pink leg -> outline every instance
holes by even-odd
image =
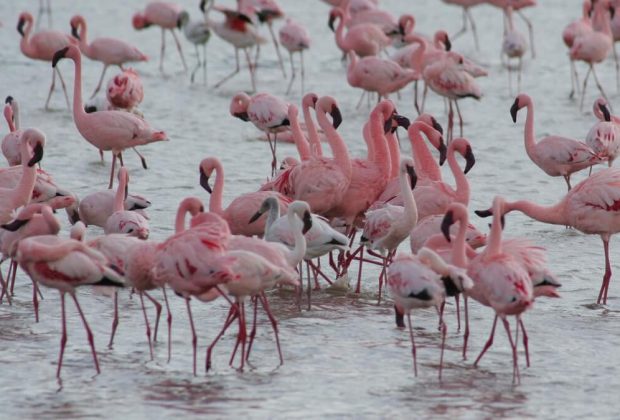
[[[361,292],[361,288],[362,268],[362,261],[360,261],[358,271],[358,276],[357,283],[355,291],[356,294],[359,294]],[[360,259],[363,260],[364,247],[360,247]]]
[[[611,268],[609,256],[609,238],[603,238],[604,251],[605,257],[605,272],[603,280],[598,297],[597,302],[599,304],[606,304],[607,296],[607,288],[608,288],[612,273]]]
[[[193,319],[191,311],[190,300],[189,298],[186,298],[186,304],[190,325],[192,336],[193,358],[193,373],[195,377],[196,375],[196,364],[197,344],[197,336],[195,330]]]
[[[151,296],[148,292],[144,291],[143,294],[152,302],[156,309],[156,319],[153,336],[153,341],[157,341],[157,339],[158,327],[161,315],[162,310],[162,306],[156,299]]]
[[[280,365],[284,364],[283,363],[283,358],[279,339],[279,335],[278,330],[277,321],[271,312],[269,304],[264,292],[260,293],[259,298],[263,306],[272,325],[272,328],[274,332],[278,353],[280,361]]]
[[[520,376],[518,366],[517,352],[516,345],[512,337],[510,330],[510,326],[508,321],[506,318],[502,318],[503,323],[512,349],[513,357],[513,383],[520,383]]]
[[[14,288],[16,280],[17,262],[13,260],[11,260],[11,269],[12,267],[11,273],[10,280],[11,278],[11,283],[10,290],[11,296],[14,296]]]
[[[443,313],[439,313],[440,319],[440,327],[442,338],[440,356],[439,372],[438,376],[440,382],[442,379],[443,362],[444,356],[445,344],[447,329],[447,327],[443,319]]]
[[[2,274],[0,271],[0,285],[2,288],[2,290],[0,294],[0,304],[2,301],[2,299],[6,294],[9,305],[12,305],[12,300],[8,291],[8,287],[2,276]]]
[[[91,330],[86,320],[82,310],[80,306],[76,296],[72,292],[71,296],[73,299],[82,321],[87,334],[88,341],[90,345],[92,354],[96,369],[98,375],[100,372],[99,364],[98,362],[97,355],[94,344],[94,338]]]
[[[236,304],[231,305],[228,315],[223,327],[219,333],[213,341],[209,346],[207,350],[206,359],[206,371],[209,371],[211,368],[211,358],[212,350],[235,319],[239,316],[239,312]]]
[[[239,308],[239,330],[236,344],[231,358],[230,365],[232,366],[237,349],[241,344],[241,362],[238,370],[243,371],[244,366],[245,362],[246,344],[247,331],[246,328],[245,314],[244,301],[238,302]]]
[[[386,276],[387,264],[387,259],[383,259],[383,267],[381,273],[379,277],[379,291],[378,304],[381,302],[383,282]]]
[[[248,360],[256,333],[257,321],[258,299],[255,295],[251,299],[251,301],[253,305],[253,319],[252,328],[249,337],[248,343],[248,347],[245,360]]]
[[[491,346],[492,346],[493,342],[494,335],[497,323],[498,317],[499,316],[495,315],[490,335],[483,349],[477,358],[474,363],[475,368],[478,364],[482,357]]]
[[[111,189],[113,188],[115,168],[116,161],[117,157],[113,150],[112,155],[112,162],[110,176],[109,185],[109,189]]]
[[[33,304],[35,315],[35,322],[39,323],[39,308],[38,295],[37,291],[38,289],[36,283],[32,278],[33,290]]]
[[[455,297],[455,301],[457,320],[457,332],[460,332],[461,327],[460,308],[460,296],[458,293]]]
[[[108,348],[112,349],[115,335],[119,322],[118,311],[118,292],[116,289],[114,292],[114,313],[112,326],[109,343],[108,344]]]
[[[518,323],[517,327],[521,327],[523,334],[523,342],[525,350],[526,360],[526,365],[529,369],[530,365],[529,347],[528,345],[528,336],[522,319],[521,316],[517,316]],[[518,332],[518,328],[517,328],[517,332]]]
[[[146,311],[145,305],[144,304],[143,293],[139,292],[140,301],[146,327],[146,333],[148,341],[151,360],[155,359],[154,358],[153,351],[153,347],[151,339],[151,332],[150,325]]]
[[[94,98],[101,88],[101,87],[103,83],[104,77],[108,67],[108,64],[104,64],[102,72],[98,83],[95,89],[90,98],[90,99]]]
[[[411,343],[412,345],[412,352],[414,371],[414,375],[417,376],[417,366],[416,353],[416,349],[413,332],[411,320],[410,313],[407,313],[408,324],[410,336]]]
[[[65,293],[61,291],[60,295],[61,299],[61,311],[62,327],[60,347],[60,351],[59,355],[57,372],[56,377],[60,380],[60,375],[64,353],[65,348],[67,340],[66,322],[65,299]]]
[[[167,315],[168,337],[168,356],[167,363],[169,363],[171,359],[171,329],[172,317],[168,300],[165,285],[162,289],[166,308],[167,310]]]
[[[468,340],[470,332],[469,326],[468,307],[468,297],[464,295],[464,303],[465,325],[464,340],[462,356],[463,354],[463,360],[467,360],[467,355],[466,357]]]

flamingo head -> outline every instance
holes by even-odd
[[[333,33],[335,31],[334,24],[337,19],[342,19],[343,15],[342,10],[338,9],[339,8],[335,8],[333,9],[332,9],[329,16],[328,25],[330,29],[331,29]]]
[[[209,184],[209,179],[215,168],[218,166],[219,162],[214,158],[206,158],[201,161],[199,168],[200,174],[200,179],[199,181],[201,186],[210,194],[213,192],[211,187]]]
[[[310,92],[305,95],[304,96],[302,100],[302,106],[305,107],[313,108],[314,109],[318,100],[318,95],[315,93]]]
[[[136,13],[132,18],[132,26],[137,30],[141,30],[147,28],[151,25],[151,23],[147,21],[145,16],[141,13]]]
[[[182,29],[190,20],[190,17],[188,13],[189,12],[183,11],[181,12],[180,12],[177,18],[177,23],[176,25],[178,29]]]
[[[24,35],[25,37],[24,27],[26,23],[32,23],[33,21],[33,16],[28,12],[22,12],[19,17],[18,19],[17,30],[23,38]]]
[[[62,59],[67,58],[74,60],[78,60],[82,57],[79,49],[76,45],[71,45],[69,46],[57,51],[54,55],[52,61],[52,67],[56,67],[57,63]]]
[[[72,36],[78,40],[81,40],[81,38],[78,31],[82,25],[84,25],[85,21],[83,17],[79,15],[76,15],[72,17],[70,21],[71,31]]]
[[[414,189],[417,183],[417,175],[414,169],[414,164],[412,158],[402,158],[400,165],[400,171],[408,175],[412,190]]]
[[[275,196],[268,197],[262,202],[260,207],[254,215],[250,219],[248,223],[252,223],[259,219],[263,214],[269,211],[273,208],[279,210],[279,202]]]
[[[516,98],[513,104],[510,109],[510,113],[514,123],[516,123],[518,111],[531,103],[531,99],[528,95],[524,94],[519,94]]]

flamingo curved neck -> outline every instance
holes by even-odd
[[[82,103],[82,76],[81,55],[77,54],[75,58],[72,58],[74,62],[75,72],[74,84],[73,107],[73,113],[75,122],[78,127],[84,123],[87,116]]]
[[[409,232],[416,226],[418,219],[418,211],[410,183],[409,184],[408,175],[405,171],[400,171],[400,179],[399,179],[401,190],[401,194],[404,204],[404,217],[396,221],[397,229]]]
[[[450,147],[448,152],[448,156],[447,158],[449,166],[455,180],[456,190],[456,194],[455,201],[460,203],[467,207],[469,203],[470,195],[470,187],[467,179],[465,175],[459,165],[456,159],[454,147]]]
[[[512,211],[519,211],[531,218],[544,223],[559,225],[570,225],[565,214],[565,200],[551,206],[542,206],[526,200],[518,200],[520,201],[505,204],[506,213]]]
[[[20,48],[23,54],[33,59],[35,54],[33,48],[30,42],[30,36],[33,24],[32,20],[27,20],[24,30],[24,34],[20,41]]]
[[[502,215],[502,206],[498,204],[496,199],[493,206],[493,217],[490,234],[488,235],[487,245],[485,249],[485,254],[490,257],[500,254],[502,250],[501,242],[502,236],[502,225],[501,221]]]
[[[535,161],[536,156],[536,152],[535,150],[536,144],[534,126],[534,106],[531,100],[527,104],[527,113],[524,131],[524,141],[526,152],[530,158]]]
[[[468,224],[468,218],[466,213],[458,217],[459,223],[459,229],[452,248],[452,264],[462,268],[467,268],[466,241],[466,235]]]
[[[36,180],[36,165],[30,166],[27,164],[33,155],[30,150],[28,142],[24,139],[21,144],[22,175],[16,186],[9,192],[8,196],[3,197],[3,200],[10,200],[12,209],[16,209],[27,204],[30,200]]]
[[[125,193],[127,186],[127,175],[123,172],[121,172],[119,182],[116,193],[114,203],[114,212],[124,211],[124,205]]]
[[[276,199],[276,201],[274,202],[270,202],[269,210],[267,218],[265,225],[265,233],[267,233],[271,228],[273,224],[273,223],[280,218],[280,211],[279,204]]]
[[[351,161],[349,155],[348,150],[346,145],[336,130],[327,119],[325,110],[321,110],[321,112],[317,112],[317,119],[319,124],[325,133],[333,155],[335,160],[339,163],[340,166],[349,179],[351,177],[352,171]]]
[[[430,178],[434,180],[442,180],[441,173],[439,166],[435,161],[424,139],[421,134],[423,130],[428,137],[428,132],[431,127],[427,128],[426,124],[413,122],[413,126],[412,133],[409,137],[413,154],[414,164],[416,171],[419,171],[421,176],[426,178]]]
[[[386,136],[388,141],[388,145],[390,158],[390,163],[391,167],[390,178],[391,179],[398,177],[399,173],[399,163],[401,159],[400,146],[396,137],[393,132],[389,132]]]
[[[371,119],[370,132],[371,135],[370,140],[373,144],[374,156],[370,159],[381,168],[381,172],[383,177],[386,179],[391,169],[390,157],[388,152],[387,141],[384,134],[382,121],[383,113],[381,112],[374,112]]]
[[[310,112],[310,106],[306,104],[303,108],[304,121],[306,126],[307,131],[312,155],[316,157],[320,157],[323,155],[322,148],[317,129],[313,119]]]
[[[224,171],[222,166],[219,161],[214,164],[215,174],[215,181],[213,191],[209,203],[209,211],[213,212],[217,214],[222,215],[224,212],[222,205],[223,201],[224,177]]]
[[[287,214],[287,219],[294,235],[294,248],[288,252],[286,258],[291,267],[296,267],[304,258],[306,251],[306,241],[302,231],[302,222],[297,217],[293,209],[292,211],[290,205]]]
[[[302,161],[310,159],[311,153],[310,146],[303,133],[301,129],[297,115],[294,115],[290,120],[291,127],[294,140],[297,150]]]

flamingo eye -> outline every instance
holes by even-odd
[[[511,303],[515,303],[517,301],[517,297],[513,296],[510,302]]]

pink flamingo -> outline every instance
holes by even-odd
[[[265,191],[252,192],[243,194],[237,197],[224,210],[222,204],[224,185],[224,171],[221,163],[217,158],[209,157],[202,160],[199,167],[200,175],[200,185],[208,192],[212,195],[209,204],[209,211],[217,214],[223,217],[227,222],[232,233],[236,235],[255,236],[253,235],[262,236],[265,229],[266,216],[250,224],[250,219],[260,207],[264,200],[269,197],[274,197],[278,200],[281,212],[286,212],[291,200],[284,196],[275,192]],[[213,189],[209,186],[209,179],[212,175],[215,171],[215,183]]]
[[[620,208],[616,203],[620,202],[620,190],[618,186],[620,179],[620,169],[608,168],[595,173],[572,188],[561,201],[554,205],[545,207],[525,200],[513,202],[507,202],[504,207],[504,213],[515,211],[520,211],[530,217],[542,222],[572,227],[586,234],[596,234],[600,236],[603,242],[605,258],[605,272],[599,293],[597,303],[606,304],[609,285],[612,273],[609,257],[609,241],[612,235],[620,231]]]
[[[387,266],[392,259],[398,246],[408,237],[410,232],[415,226],[418,220],[417,206],[412,191],[415,187],[417,179],[413,165],[413,159],[406,158],[401,161],[399,169],[399,178],[404,207],[389,204],[381,208],[367,212],[363,231],[360,242],[370,249],[379,251],[383,258],[383,268],[379,280],[379,300],[381,297],[383,281],[386,274]]]
[[[187,71],[187,67],[181,45],[175,32],[175,28],[181,29],[189,19],[189,14],[178,5],[174,3],[155,1],[151,1],[142,12],[134,14],[132,21],[133,29],[140,30],[145,29],[152,25],[161,26],[161,47],[160,64],[159,69],[163,74],[163,62],[165,50],[165,31],[170,30],[175,42],[183,64],[184,70]]]
[[[103,228],[107,221],[114,211],[116,192],[108,189],[89,194],[81,199],[78,206],[79,218],[85,225],[95,225]],[[140,210],[143,210],[151,206],[151,202],[141,196],[129,194],[124,201],[124,210],[141,212],[144,217],[145,213]]]
[[[594,114],[599,121],[591,128],[586,137],[586,145],[592,148],[593,152],[602,158],[606,158],[610,167],[613,165],[613,162],[620,153],[620,127],[617,125],[620,124],[620,118],[612,115],[608,109],[608,105],[605,99],[599,98],[594,102],[593,109]]]
[[[506,13],[507,26],[504,32],[502,46],[502,52],[507,58],[507,62],[506,66],[509,73],[509,88],[512,94],[512,74],[513,68],[510,64],[510,60],[514,58],[518,59],[517,74],[517,91],[521,90],[522,58],[527,49],[527,43],[524,36],[515,28],[513,17],[513,9],[509,6],[506,10],[505,15]]]
[[[452,52],[446,52],[441,60],[427,66],[423,72],[424,79],[427,85],[439,95],[448,99],[449,104],[448,125],[448,141],[452,140],[453,114],[452,103],[455,106],[459,117],[460,135],[462,138],[463,132],[463,119],[458,104],[458,99],[469,98],[480,100],[482,96],[482,91],[476,83],[474,77],[463,68],[464,60],[462,55]]]
[[[555,136],[548,136],[535,143],[534,124],[534,107],[532,99],[527,94],[520,94],[515,100],[510,111],[513,121],[516,122],[517,114],[520,109],[527,107],[527,114],[524,138],[526,151],[531,160],[546,173],[551,176],[563,176],[569,190],[571,189],[570,178],[571,174],[596,164],[601,163],[602,159],[589,145],[576,140]]]
[[[20,43],[20,50],[26,57],[37,60],[48,61],[52,61],[54,56],[55,52],[68,46],[77,44],[77,41],[71,36],[58,31],[48,30],[41,31],[31,35],[33,24],[33,18],[31,14],[27,12],[22,12],[19,17],[17,29],[22,37]],[[49,103],[53,91],[55,87],[56,75],[59,77],[65,96],[68,109],[70,106],[65,84],[59,69],[54,68],[52,81],[44,109],[49,110]]]
[[[528,28],[529,38],[529,42],[531,46],[531,53],[532,59],[536,57],[535,47],[533,33],[533,26],[530,20],[523,14],[522,9],[529,7],[537,6],[537,0],[486,0],[486,3],[497,7],[502,9],[505,12],[509,6],[522,18]]]
[[[383,98],[387,99],[389,94],[396,92],[402,89],[411,82],[418,79],[420,77],[419,73],[409,69],[404,69],[395,62],[391,60],[379,58],[375,56],[369,56],[359,59],[354,51],[350,50],[348,54],[349,58],[349,64],[347,70],[347,82],[353,87],[357,87],[362,89],[366,92],[376,92],[379,100]]]
[[[334,22],[338,19],[338,25],[335,30],[336,44],[345,55],[352,49],[358,56],[363,57],[378,54],[391,43],[390,39],[382,30],[380,26],[370,23],[362,23],[351,28],[344,35],[344,28],[349,18],[345,15],[341,9],[335,8],[330,12],[328,25],[333,32],[334,30]]]
[[[260,93],[256,94],[251,97],[243,92],[239,92],[232,98],[230,106],[230,114],[244,121],[250,121],[260,130],[266,133],[272,154],[272,160],[271,165],[273,177],[277,163],[276,152],[278,132],[284,131],[290,124],[287,113],[288,111],[288,104],[281,99],[269,93]],[[273,143],[270,135],[273,134]]]
[[[206,7],[207,0],[203,0],[200,4],[201,9],[205,15],[205,20],[208,26],[221,38],[225,41],[233,45],[235,52],[236,66],[235,70],[215,84],[216,89],[240,72],[239,51],[241,48],[245,54],[251,81],[253,91],[256,91],[255,73],[256,69],[256,64],[252,62],[249,52],[249,48],[256,46],[258,49],[261,44],[267,41],[259,35],[250,18],[246,15],[240,12],[234,10],[221,7],[214,7],[212,2]],[[225,18],[223,22],[213,20],[209,18],[209,13],[212,8],[224,14]]]
[[[82,101],[82,76],[81,55],[79,49],[73,45],[57,51],[51,64],[55,67],[58,61],[65,57],[74,61],[75,67],[73,113],[75,125],[82,136],[90,143],[100,150],[106,151],[111,150],[113,155],[110,177],[109,188],[112,188],[117,155],[122,164],[122,152],[127,148],[132,148],[138,153],[135,147],[157,141],[167,140],[166,132],[153,130],[147,122],[132,114],[121,111],[102,111],[89,114],[85,112]],[[143,167],[146,167],[146,163],[142,157]]]
[[[183,26],[183,31],[187,40],[194,45],[197,60],[197,64],[192,71],[190,78],[190,83],[194,84],[194,79],[197,71],[202,67],[203,71],[203,83],[207,85],[207,44],[211,38],[211,29],[204,18],[196,21],[191,21],[188,19]],[[203,53],[203,57],[201,58],[198,46],[202,46]],[[203,7],[201,2],[200,8],[204,15]]]
[[[309,49],[311,42],[308,32],[303,26],[289,18],[288,18],[285,25],[280,28],[279,33],[280,42],[285,49],[288,50],[289,54],[291,69],[291,79],[287,88],[286,95],[290,93],[291,88],[296,76],[296,72],[293,58],[293,54],[297,52],[300,56],[301,66],[301,80],[302,94],[304,91],[305,72],[303,54],[304,50]]]
[[[124,109],[136,113],[139,117],[141,114],[136,112],[136,108],[142,101],[144,97],[144,92],[142,82],[139,76],[135,70],[130,68],[124,70],[109,81],[106,92],[106,97],[111,105],[117,108]]]
[[[304,118],[304,122],[306,126],[312,155],[316,157],[320,157],[323,155],[321,141],[319,137],[319,134],[314,121],[310,113],[311,107],[314,111],[319,98],[315,93],[307,93],[302,99],[302,107]]]
[[[118,233],[122,233],[142,239],[147,239],[150,231],[148,221],[143,215],[138,212],[125,210],[125,201],[128,195],[128,186],[129,176],[126,168],[122,167],[119,171],[119,181],[114,202],[113,212],[108,218],[104,226],[104,234]]]
[[[473,365],[476,366],[481,358],[492,344],[498,316],[502,320],[512,349],[513,361],[513,382],[520,382],[516,344],[512,337],[507,316],[515,315],[519,323],[521,314],[531,306],[534,300],[532,283],[526,270],[514,256],[503,251],[501,239],[502,233],[501,220],[504,207],[504,200],[500,197],[495,197],[493,204],[493,219],[491,230],[485,250],[471,261],[468,268],[468,274],[474,281],[474,287],[467,292],[472,297],[482,303],[493,308],[496,314],[489,339]]]
[[[97,38],[89,43],[87,37],[87,25],[83,16],[77,14],[71,18],[70,23],[72,31],[72,35],[79,41],[79,47],[83,55],[93,60],[103,62],[103,69],[99,81],[91,97],[92,98],[99,92],[107,69],[110,65],[117,65],[122,70],[124,70],[123,65],[130,62],[147,61],[149,58],[135,47],[121,40],[114,38]]]
[[[583,61],[588,64],[589,68],[584,80],[580,105],[580,110],[583,110],[583,105],[587,83],[590,73],[593,75],[597,86],[603,97],[608,101],[607,97],[599,81],[594,68],[594,64],[600,63],[606,59],[613,48],[613,36],[611,29],[608,15],[609,11],[605,6],[604,2],[599,2],[594,5],[595,13],[605,13],[605,17],[602,21],[603,25],[600,32],[596,31],[587,31],[576,37],[570,50],[570,56],[571,60],[576,60]]]
[[[592,4],[590,0],[583,0],[582,17],[568,24],[563,31],[562,36],[565,44],[570,50],[572,47],[575,39],[593,30],[590,16],[592,9]],[[569,95],[569,99],[574,96],[575,91],[579,92],[579,81],[577,72],[573,58],[569,58],[571,69],[571,91]]]
[[[19,124],[19,114],[17,101],[13,97],[8,96],[5,101],[4,114],[10,132],[3,138],[1,146],[2,152],[10,166],[21,165],[21,159],[20,142],[22,131]]]
[[[107,260],[102,254],[75,240],[69,239],[61,239],[54,235],[45,235],[22,239],[18,246],[16,258],[22,268],[35,281],[47,287],[54,288],[60,292],[61,299],[62,333],[58,366],[56,375],[59,379],[67,337],[65,307],[65,295],[68,293],[74,301],[87,334],[97,373],[100,373],[92,332],[85,318],[75,294],[75,287],[86,285],[110,285],[120,287],[125,285],[123,278]]]
[[[443,0],[444,3],[451,4],[462,7],[463,11],[463,25],[461,29],[452,36],[453,39],[456,39],[467,31],[468,21],[469,21],[471,28],[475,44],[476,51],[479,51],[479,42],[477,34],[476,25],[473,17],[470,12],[470,8],[484,3],[487,1],[485,0]]]

